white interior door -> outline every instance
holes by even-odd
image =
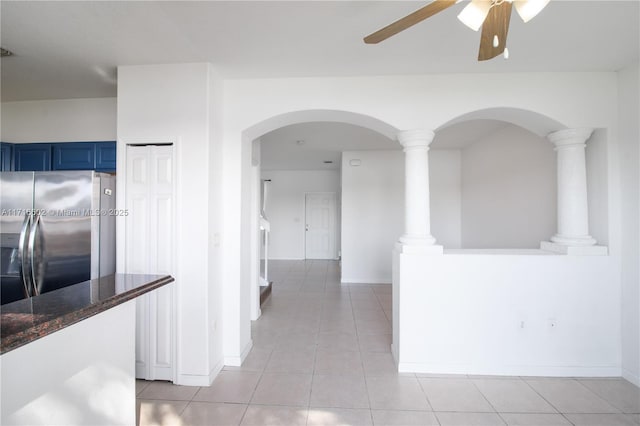
[[[336,259],[336,193],[307,193],[305,197],[305,257],[308,259]]]
[[[173,146],[127,146],[126,201],[126,207],[129,213],[125,220],[126,249],[125,268],[127,273],[166,274],[173,274],[172,251],[174,246],[173,235],[174,174],[173,169]],[[136,349],[136,377],[149,380],[174,380],[174,335],[173,286],[166,286],[137,298]]]

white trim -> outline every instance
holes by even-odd
[[[396,347],[397,346],[392,343],[390,346],[391,352],[393,359],[393,361],[396,366],[399,372],[399,361],[398,363],[399,358]]]
[[[629,370],[624,368],[623,367],[621,376],[628,381],[637,386],[640,387],[640,375],[636,374],[635,374]]]
[[[290,257],[270,257],[269,260],[288,260],[286,261],[295,260],[307,260],[303,257],[294,257],[296,258]]]
[[[392,277],[384,278],[379,277],[375,278],[348,278],[342,277],[341,282],[345,284],[371,284],[375,285],[384,284],[392,284]]]
[[[496,365],[472,366],[468,365],[442,364],[400,362],[398,365],[398,372],[442,374],[494,375],[515,376],[535,376],[558,377],[620,377],[622,372],[619,366],[596,365],[576,366],[557,366],[519,365]]]
[[[253,347],[253,343],[252,338],[245,347],[240,355],[241,356],[224,356],[224,366],[233,366],[240,367],[244,361]]]
[[[223,362],[219,362],[210,372],[208,375],[202,375],[182,374],[178,375],[178,378],[175,384],[183,386],[210,386],[224,366]]]

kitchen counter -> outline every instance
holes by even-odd
[[[0,320],[0,355],[8,352],[107,310],[174,281],[173,277],[166,275],[116,274],[80,283],[34,297],[7,304],[1,307]]]
[[[58,424],[83,426],[89,424],[96,426],[135,425],[135,371],[137,310],[135,298],[144,297],[173,282],[173,278],[167,275],[117,274],[58,289],[29,299],[2,305],[0,317],[2,379],[0,383],[0,424],[30,426]],[[167,290],[173,292],[172,284]]]

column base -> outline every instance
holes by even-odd
[[[404,242],[402,238],[396,244],[395,249],[397,253],[408,254],[414,254],[437,255],[443,255],[443,245],[427,244],[412,244]]]
[[[436,240],[432,235],[424,236],[414,236],[405,234],[399,238],[399,242],[404,245],[419,246],[431,246],[435,245]]]
[[[549,251],[560,254],[582,256],[604,256],[608,255],[608,247],[604,246],[590,245],[577,246],[562,244],[555,242],[542,241],[540,245],[541,250]]]
[[[570,237],[559,234],[557,234],[550,238],[551,242],[556,243],[560,245],[573,246],[575,247],[580,246],[591,246],[595,245],[597,241],[589,235],[582,236],[576,237]]]

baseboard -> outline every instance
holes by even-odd
[[[242,365],[242,363],[246,358],[251,350],[253,345],[253,341],[249,339],[249,341],[239,356],[224,356],[224,366],[234,366],[238,367]]]
[[[341,277],[341,282],[347,284],[390,284],[392,281],[391,277],[385,278],[370,278],[366,279],[358,278],[349,278]]]
[[[272,288],[273,282],[271,281],[265,286],[261,286],[260,289],[260,308],[272,293]]]
[[[202,386],[209,387],[213,381],[217,376],[224,366],[224,365],[221,359],[211,370],[208,375],[200,375],[178,374],[178,381],[174,384],[185,386]]]
[[[526,365],[518,366],[479,366],[414,363],[400,362],[398,365],[398,372],[415,373],[440,374],[494,375],[501,376],[524,376],[567,377],[620,377],[622,373],[620,366],[530,366]]]
[[[269,260],[285,260],[289,261],[298,260],[305,260],[305,258],[304,257],[298,258],[299,257],[294,258],[288,257],[277,257],[269,256]]]
[[[640,387],[640,376],[636,373],[634,373],[627,369],[623,369],[622,372],[622,377],[628,381],[639,387]]]

